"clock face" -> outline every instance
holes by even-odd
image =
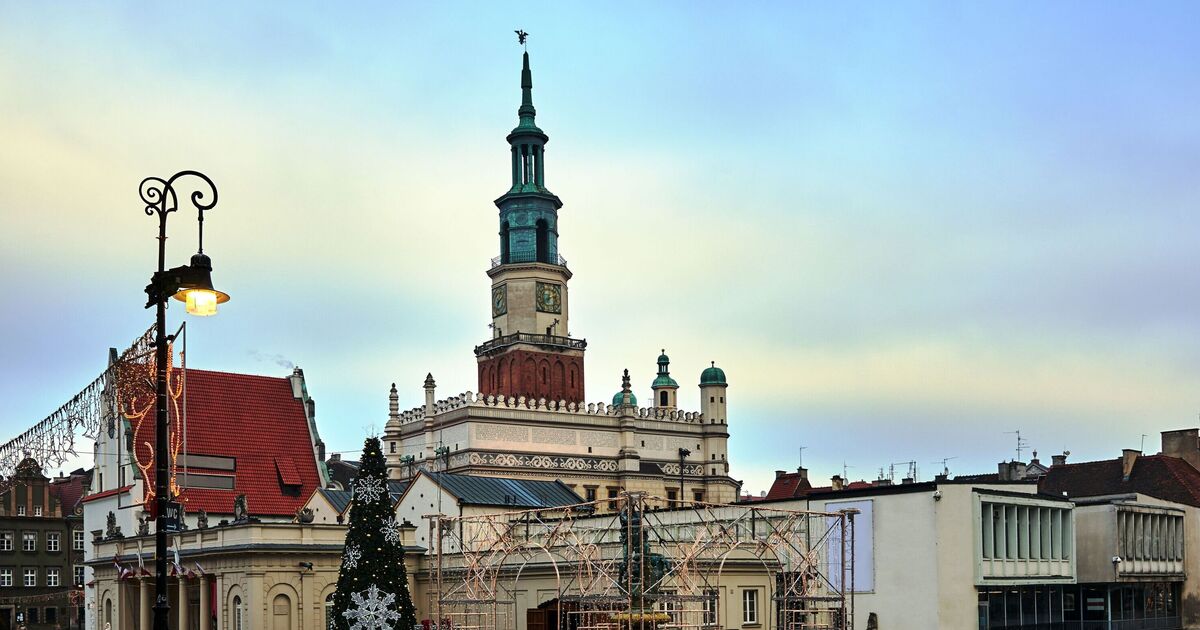
[[[493,288],[492,293],[492,308],[493,318],[505,314],[507,311],[507,296],[506,285],[501,285]]]
[[[561,313],[561,288],[558,284],[537,282],[536,287],[537,311],[556,314]]]

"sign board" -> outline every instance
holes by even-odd
[[[835,512],[846,509],[856,509],[860,512],[853,518],[853,574],[852,591],[859,593],[874,592],[874,568],[873,500],[866,500],[831,502],[825,504],[823,509],[827,512]],[[827,538],[826,555],[830,566],[841,567],[843,561],[841,532],[837,517],[827,517],[826,526],[832,528]],[[834,588],[840,589],[842,576],[838,570],[827,576]]]
[[[181,524],[183,521],[183,510],[180,503],[171,501],[173,502],[167,502],[163,514],[159,515],[160,524],[163,529],[169,532],[177,532],[181,531]]]

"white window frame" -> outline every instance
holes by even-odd
[[[61,533],[57,532],[48,532],[46,539],[48,552],[57,552],[61,550]]]
[[[15,532],[13,531],[4,531],[0,533],[0,551],[14,551]]]
[[[26,516],[26,506],[22,505],[18,505],[17,508],[17,516]]]
[[[72,529],[72,544],[74,550],[81,551],[85,550],[85,539],[84,530],[80,529]]]
[[[9,568],[0,568],[0,587],[13,587],[13,569]]]
[[[39,517],[43,516],[43,507],[40,505],[35,505],[34,508],[34,515],[35,517]]]
[[[85,571],[85,567],[82,565],[73,565],[73,570],[74,584],[77,586],[83,586],[86,576]]]
[[[25,568],[23,572],[23,585],[26,587],[37,587],[37,568]]]
[[[37,551],[37,532],[25,531],[23,534],[22,539],[23,543],[22,550],[28,552],[32,552]]]
[[[742,589],[742,626],[759,625],[758,596],[758,589],[752,588]]]
[[[60,568],[56,567],[50,567],[46,569],[46,587],[58,587],[61,583],[61,577]]]

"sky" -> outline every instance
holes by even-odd
[[[1157,452],[1161,430],[1200,426],[1200,212],[1200,77],[1197,3],[772,3],[683,2],[625,3],[37,3],[0,1],[0,379],[0,441],[14,436],[49,414],[102,372],[109,347],[125,347],[154,321],[141,292],[156,264],[155,220],[145,215],[136,190],[141,179],[196,168],[215,180],[220,199],[204,222],[216,285],[233,296],[216,318],[189,319],[189,367],[283,376],[302,366],[328,449],[357,455],[365,435],[384,426],[390,383],[398,385],[403,409],[420,404],[425,373],[436,376],[439,398],[476,388],[473,346],[490,337],[488,260],[498,254],[496,199],[509,185],[507,133],[517,122],[520,52],[513,29],[528,30],[539,125],[549,134],[546,183],[561,199],[559,249],[570,262],[571,334],[587,339],[586,398],[607,402],[629,368],[638,394],[647,400],[659,350],[666,348],[684,409],[699,409],[698,373],[713,360],[728,374],[731,473],[753,494],[768,489],[775,470],[807,466],[815,483],[837,473],[871,480],[894,464],[916,461],[921,479],[939,472],[984,473],[1016,455],[1016,429],[1044,460],[1066,448],[1074,461],[1117,457],[1123,447]],[[193,215],[179,212],[169,223],[168,265],[184,264],[196,248]]]

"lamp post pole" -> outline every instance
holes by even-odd
[[[168,400],[168,345],[174,338],[166,334],[166,301],[171,297],[187,300],[189,312],[196,314],[214,314],[216,303],[228,300],[228,295],[213,291],[209,274],[212,266],[202,248],[203,212],[216,205],[217,194],[214,184],[208,177],[197,171],[180,171],[167,180],[151,177],[142,181],[139,190],[147,216],[158,215],[158,268],[146,290],[149,297],[148,307],[152,304],[156,307],[155,346],[156,394],[154,512],[156,522],[155,543],[155,602],[153,608],[153,630],[168,630],[169,603],[167,591],[167,522],[164,517],[171,502]],[[166,224],[169,213],[177,211],[178,199],[174,186],[180,178],[199,179],[198,184],[188,197],[198,213],[200,236],[199,253],[192,257],[191,265],[169,269],[165,267]]]

